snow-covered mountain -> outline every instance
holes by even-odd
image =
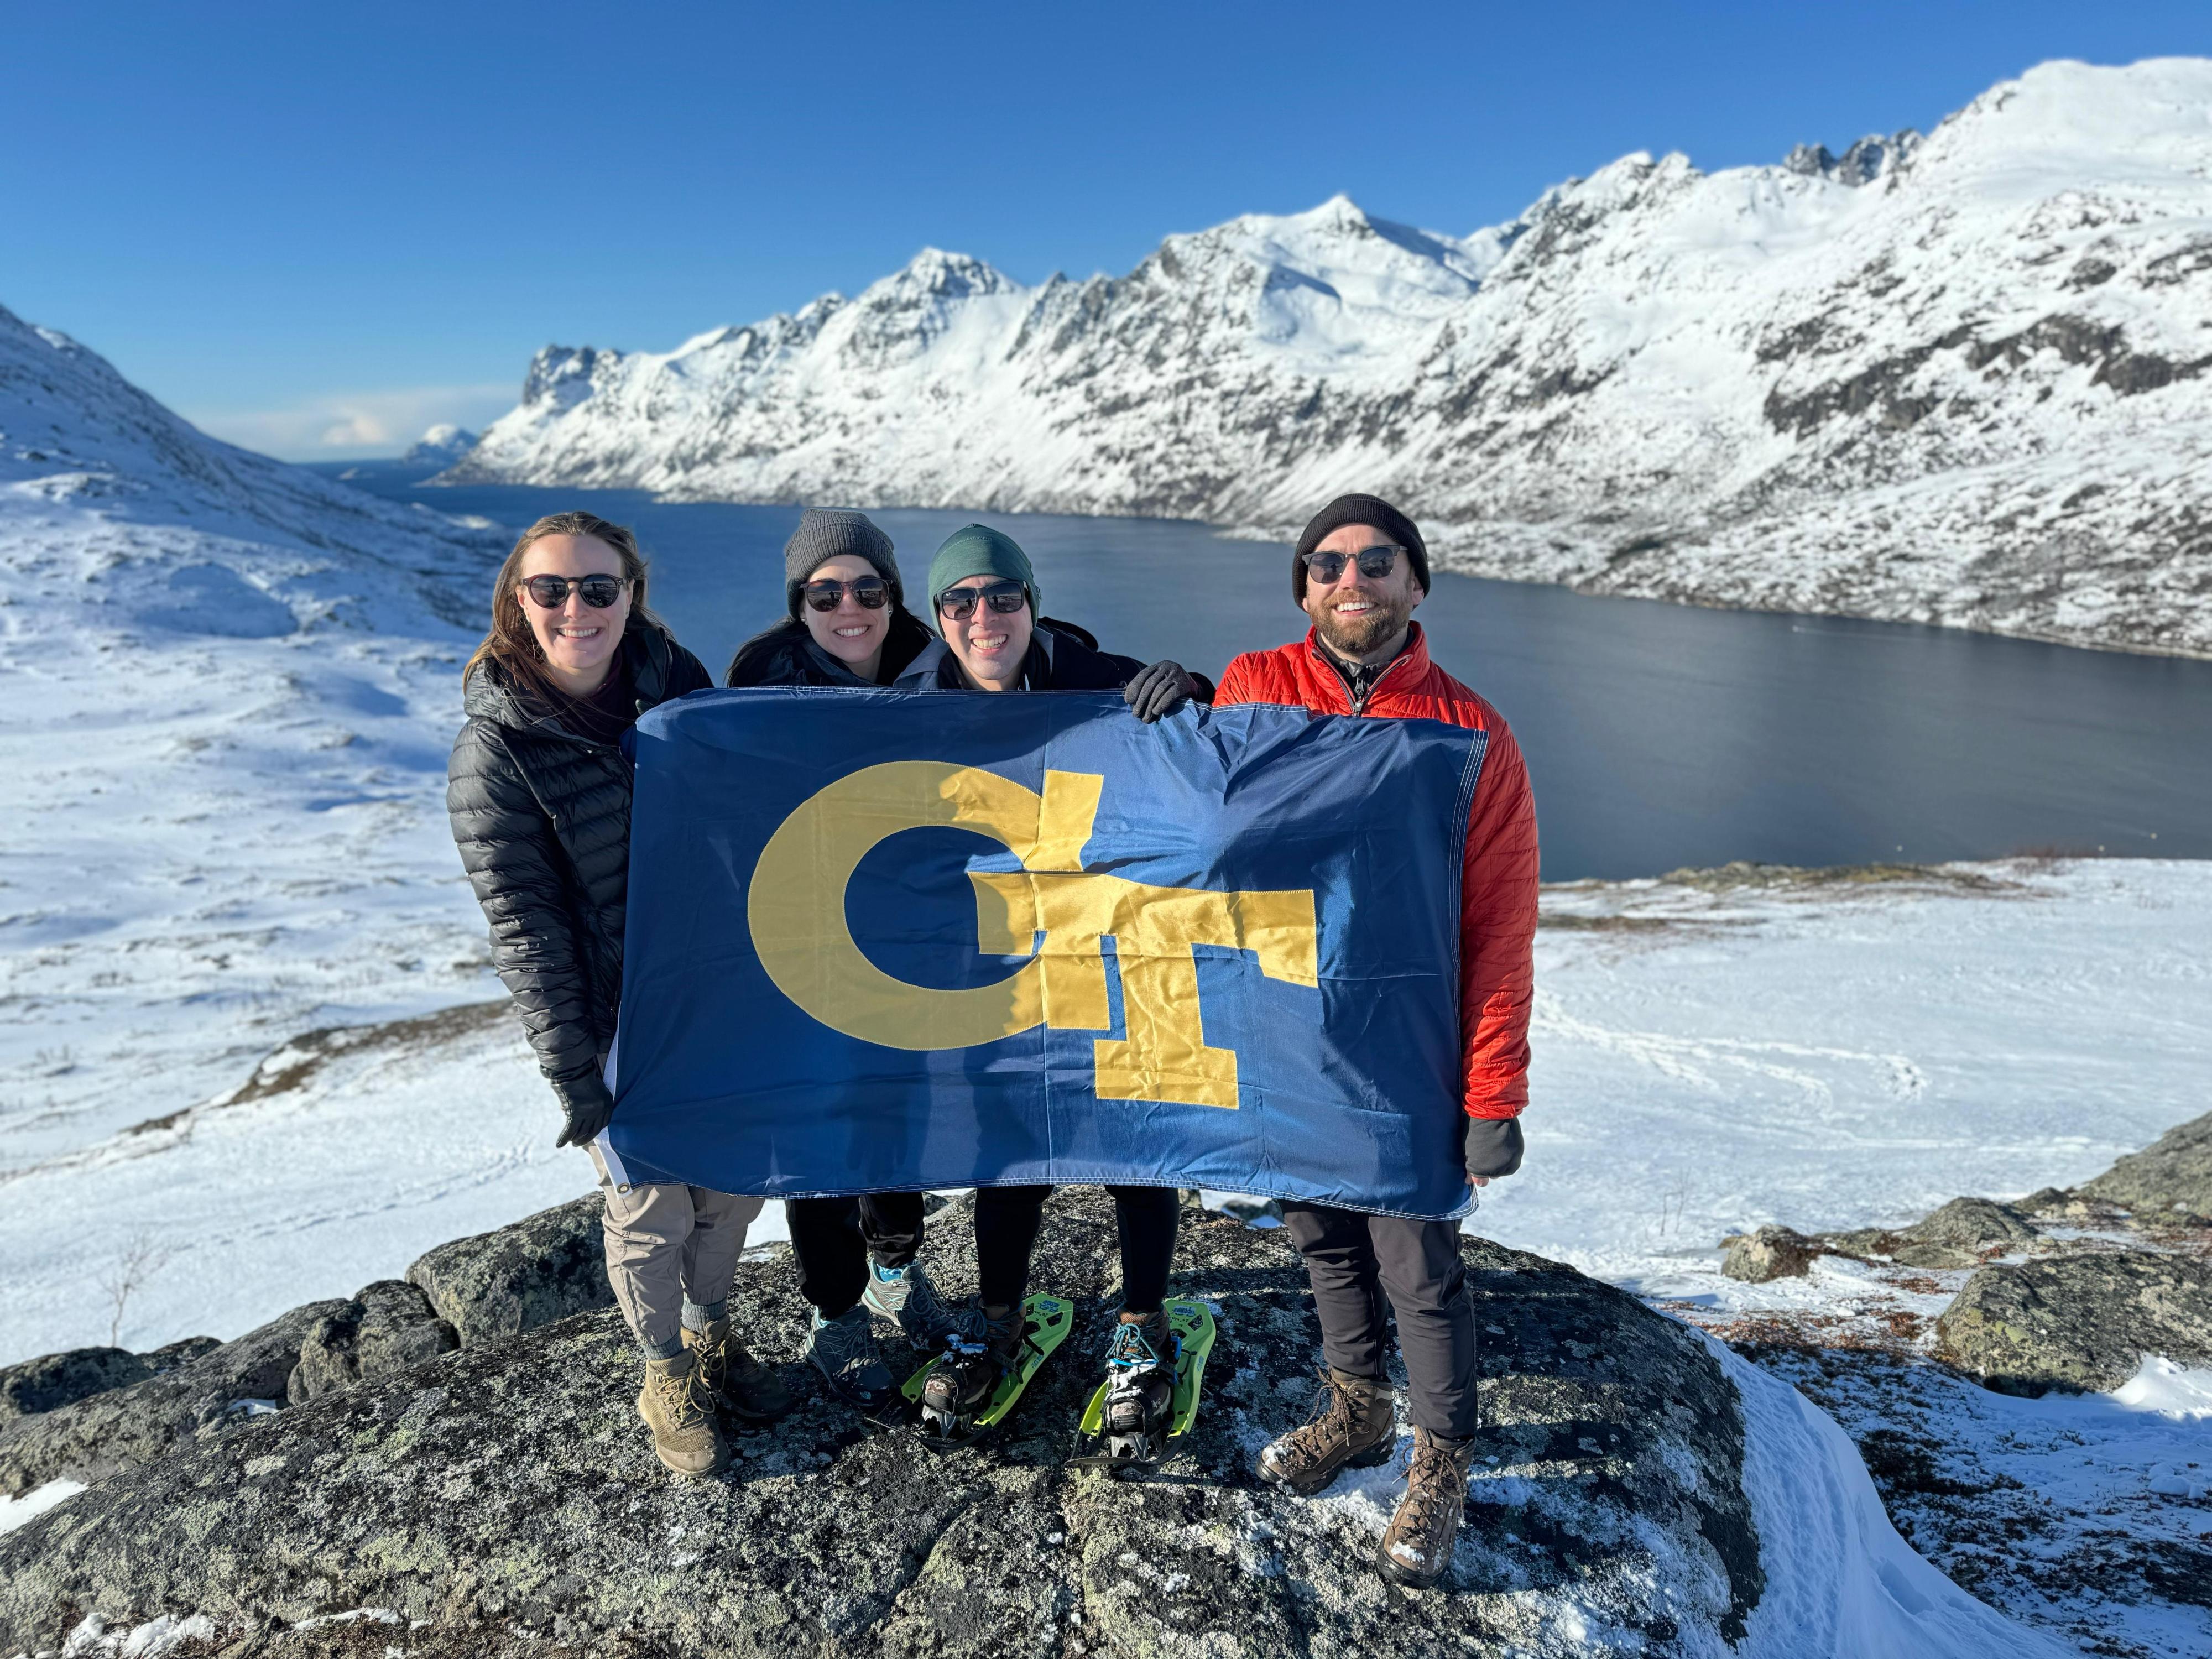
[[[429,428],[400,458],[403,464],[441,470],[453,466],[468,454],[478,442],[478,436],[453,423],[438,423]]]
[[[510,1022],[486,1036],[516,1079],[507,1095],[465,1084],[482,1142],[425,1163],[413,1133],[393,1123],[362,1182],[317,1193],[276,1180],[297,1156],[270,1122],[313,1110],[289,1096],[255,1111],[222,1109],[264,1059],[307,1030],[402,1018],[495,995],[481,916],[460,875],[442,810],[445,758],[459,718],[459,665],[479,636],[502,540],[483,526],[392,504],[204,436],[71,339],[0,311],[0,1218],[100,1213],[86,1182],[124,1198],[110,1227],[9,1233],[0,1247],[0,1355],[107,1338],[102,1279],[142,1234],[181,1254],[147,1297],[238,1285],[240,1239],[270,1241],[307,1273],[342,1276],[334,1232],[356,1249],[394,1218],[409,1242],[533,1208],[582,1182],[523,1136],[548,1109]],[[179,1149],[195,1141],[230,1193],[262,1193],[210,1227]],[[352,1133],[333,1107],[301,1129],[307,1139]]]
[[[85,629],[261,637],[307,631],[479,628],[488,591],[486,553],[497,542],[483,526],[384,501],[318,476],[208,437],[124,379],[103,359],[62,333],[27,323],[0,307],[0,566],[28,587],[0,623],[13,649],[40,632],[78,644]]]
[[[1377,220],[1342,197],[1291,217],[1249,216],[1167,241],[1126,276],[1020,285],[976,258],[930,250],[852,300],[826,295],[793,314],[702,334],[664,354],[548,347],[532,362],[522,396],[450,477],[647,488],[680,497],[1178,515],[1281,537],[1339,489],[1370,488],[1402,501],[1457,568],[1668,599],[1917,619],[2089,642],[2212,652],[2212,61],[2166,58],[2118,69],[2052,62],[1992,89],[1936,128],[1707,175],[1680,155],[1633,155],[1547,192],[1514,222],[1458,239]]]

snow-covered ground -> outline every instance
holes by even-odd
[[[1477,1225],[1504,1243],[1547,1254],[1654,1297],[1751,1292],[1710,1273],[1718,1238],[1772,1220],[1807,1231],[1906,1224],[1958,1194],[2012,1196],[2083,1180],[2207,1108],[2212,1046],[2212,863],[2097,860],[2063,865],[2000,864],[1807,878],[1719,871],[1682,881],[1573,884],[1547,891],[1540,933],[1527,1167],[1487,1190]]]
[[[403,1117],[319,1126],[296,1147],[269,1144],[287,1179],[206,1128],[194,1109],[234,1090],[270,1052],[312,1027],[379,1021],[490,995],[483,928],[461,887],[441,805],[445,756],[459,717],[458,675],[499,547],[487,530],[387,503],[205,439],[73,343],[0,312],[0,769],[9,782],[0,884],[0,1345],[8,1358],[110,1337],[146,1346],[178,1320],[231,1335],[299,1299],[266,1275],[296,1271],[327,1287],[352,1271],[344,1252],[362,1189],[319,1185],[317,1150],[347,1134],[368,1158],[440,1188],[465,1185],[474,1168],[423,1148]]]

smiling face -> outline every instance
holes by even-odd
[[[1034,619],[1027,602],[1012,614],[1002,614],[979,599],[969,617],[961,620],[945,615],[940,606],[939,619],[945,641],[972,684],[985,690],[1000,691],[1012,689],[1019,684],[1023,662],[1031,640]],[[1003,582],[1005,579],[989,575],[977,575],[965,579],[945,590],[947,594],[988,588]]]
[[[633,601],[627,580],[613,606],[594,609],[573,586],[560,605],[548,611],[530,596],[524,586],[532,577],[544,575],[572,578],[599,575],[623,578],[623,560],[615,549],[592,537],[554,533],[540,538],[524,550],[514,601],[520,605],[544,657],[548,674],[562,690],[577,697],[587,696],[603,686],[613,666]]]
[[[834,611],[820,612],[802,600],[799,615],[815,644],[865,679],[876,678],[892,611],[889,605],[872,610],[862,608],[848,586]],[[854,556],[839,556],[825,562],[811,573],[808,581],[835,581],[848,584],[864,578],[878,578],[878,572],[866,560]]]
[[[1323,642],[1342,657],[1353,661],[1383,661],[1395,656],[1403,644],[1412,614],[1425,596],[1408,556],[1401,550],[1389,575],[1378,580],[1364,575],[1358,568],[1355,555],[1368,549],[1396,545],[1384,532],[1366,526],[1349,525],[1333,530],[1317,544],[1315,551],[1344,554],[1347,561],[1340,578],[1333,584],[1323,583],[1308,568],[1304,605]]]

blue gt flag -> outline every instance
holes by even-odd
[[[1430,1218],[1464,1212],[1458,942],[1464,830],[1485,737],[1438,722],[1324,718],[1272,705],[1185,710],[1148,727],[1114,693],[1006,694],[769,688],[696,693],[639,720],[615,1114],[607,1139],[623,1178],[778,1197],[1021,1183],[1192,1186]]]

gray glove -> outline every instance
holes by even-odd
[[[556,1146],[584,1146],[597,1138],[609,1125],[614,1109],[614,1099],[598,1072],[588,1072],[574,1078],[550,1079],[564,1112],[565,1124]]]
[[[1196,682],[1179,664],[1169,659],[1161,659],[1140,670],[1124,688],[1125,699],[1139,720],[1149,725],[1173,713],[1199,692]]]
[[[1518,1119],[1468,1118],[1463,1148],[1466,1170],[1469,1178],[1492,1178],[1512,1175],[1520,1167],[1525,1146]]]

